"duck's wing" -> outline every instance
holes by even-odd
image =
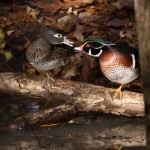
[[[116,44],[116,48],[119,52],[120,51],[126,55],[130,55],[131,56],[133,61],[135,65],[134,64],[135,68],[139,68],[140,67],[139,64],[139,56],[138,49],[136,49],[136,48],[129,45],[128,43],[124,42],[119,42],[117,43]]]
[[[31,64],[36,64],[42,61],[50,55],[51,51],[53,51],[53,47],[48,41],[43,38],[39,38],[37,39],[30,44],[26,51],[26,57]]]

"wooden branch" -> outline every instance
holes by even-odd
[[[77,116],[79,116],[94,112],[99,113],[99,112],[108,113],[119,115],[132,116],[140,116],[138,117],[144,116],[144,107],[143,94],[139,93],[131,92],[127,91],[123,91],[123,99],[121,100],[116,99],[112,100],[110,93],[111,88],[107,88],[102,86],[98,86],[90,84],[79,82],[71,81],[67,80],[55,79],[55,83],[50,83],[50,81],[46,82],[45,78],[37,76],[32,77],[28,77],[24,74],[20,73],[1,73],[0,76],[1,83],[0,86],[0,91],[7,92],[12,92],[18,94],[26,95],[34,97],[39,97],[47,99],[53,102],[55,106],[46,110],[39,112],[27,114],[24,118],[27,118],[30,124],[43,123],[47,120],[52,123],[57,122],[62,122],[67,121]],[[19,117],[14,124],[10,124],[12,128],[16,128],[16,124],[20,124],[23,120]],[[22,124],[20,128],[26,124],[24,123]]]

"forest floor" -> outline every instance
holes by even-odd
[[[25,36],[28,27],[38,23],[44,26],[50,26],[59,28],[63,30],[67,33],[68,38],[75,42],[75,46],[80,46],[85,39],[101,38],[107,41],[115,42],[122,41],[127,42],[133,47],[138,48],[134,8],[134,4],[133,0],[54,0],[2,0],[0,3],[0,26],[3,30],[5,35],[3,47],[0,45],[0,60],[1,64],[0,68],[0,72],[20,72],[31,73],[38,75],[40,75],[29,63],[26,59],[25,54],[27,43]],[[49,128],[49,133],[44,129],[41,131],[36,131],[38,136],[49,146],[54,149],[70,149],[82,149],[86,149],[90,150],[97,149],[101,146],[107,148],[118,145],[115,149],[119,149],[121,143],[125,145],[126,149],[129,149],[128,144],[130,143],[136,150],[140,149],[140,145],[144,150],[145,142],[145,125],[136,120],[128,119],[126,117],[125,122],[115,122],[115,117],[111,116],[104,116],[100,117],[94,116],[89,116],[87,120],[83,117],[75,122],[80,122],[80,126],[76,124],[70,126],[64,125],[59,128]],[[118,85],[107,80],[102,74],[99,68],[99,64],[98,59],[79,53],[71,57],[69,64],[51,71],[55,78],[68,79],[111,87],[118,87]],[[15,143],[16,148],[19,144],[23,148],[29,148],[32,144],[33,149],[40,149],[34,136],[26,132],[25,134],[11,133],[1,134],[1,148],[5,149],[13,146],[9,143]],[[1,94],[0,117],[2,121],[6,121],[11,114],[12,117],[20,115],[18,104],[13,103],[11,95]],[[127,85],[125,89],[137,92],[142,92],[141,87],[140,78]],[[24,103],[22,107],[29,107],[22,110],[24,114],[26,110],[30,110],[35,104],[27,105],[29,101],[34,101],[29,98],[19,96],[15,99],[21,99]],[[119,139],[121,134],[125,136],[129,134],[131,129],[131,131],[138,135],[136,140],[136,136],[130,139]],[[114,134],[117,138],[117,140],[107,139],[102,138],[103,134],[111,139]],[[42,101],[41,105],[47,105]],[[130,140],[135,142],[133,146]],[[4,112],[8,115],[3,116]],[[119,120],[124,120],[124,117],[120,119]],[[1,45],[1,35],[0,37],[0,43]],[[27,140],[23,139],[27,136]],[[6,143],[2,141],[6,139]],[[58,140],[61,144],[57,144]],[[115,143],[113,142],[116,141],[120,144]],[[133,137],[129,135],[128,137]],[[143,142],[138,142],[138,140]]]
[[[67,33],[68,38],[74,41],[76,46],[80,46],[85,39],[101,38],[107,41],[115,42],[120,41],[128,42],[128,44],[137,48],[137,39],[135,19],[134,10],[134,4],[133,0],[80,0],[64,0],[66,1],[54,0],[56,1],[48,0],[43,1],[37,0],[31,0],[33,1],[25,0],[23,1],[19,0],[14,1],[0,2],[0,23],[6,35],[6,43],[5,50],[9,51],[11,56],[10,60],[5,62],[5,57],[1,55],[1,61],[4,62],[0,69],[1,72],[10,72],[8,71],[16,72],[21,71],[29,72],[33,72],[33,68],[30,66],[25,57],[26,43],[25,36],[24,36],[28,27],[38,23],[45,26],[50,26],[59,28],[63,30]],[[63,67],[52,70],[52,74],[56,77],[66,79],[71,79],[85,82],[89,82],[95,84],[109,86],[109,87],[117,85],[113,83],[104,78],[99,68],[99,63],[97,59],[80,53],[70,58],[70,63]],[[127,86],[129,90],[141,92],[141,86],[137,80],[128,86]],[[37,73],[36,71],[33,73]]]

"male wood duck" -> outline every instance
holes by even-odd
[[[122,87],[122,85],[129,83],[135,79],[139,76],[138,61],[138,51],[134,48],[128,45],[127,43],[123,42],[113,43],[105,41],[101,39],[95,39],[93,40],[87,40],[83,42],[82,46],[78,47],[75,47],[75,50],[79,51],[83,51],[85,53],[94,57],[99,57],[100,67],[101,70],[104,75],[105,76],[110,80],[117,83],[121,84],[121,85],[117,90],[113,90],[115,91],[113,98],[115,98],[119,96],[121,100],[123,95],[121,91]]]
[[[51,70],[57,67],[59,67],[65,65],[68,61],[69,57],[74,54],[73,42],[68,40],[65,33],[62,30],[51,27],[46,27],[38,26],[37,28],[36,26],[36,31],[29,31],[33,34],[35,34],[33,41],[31,41],[28,48],[27,47],[26,56],[27,60],[37,69],[40,70],[44,70],[46,71]]]

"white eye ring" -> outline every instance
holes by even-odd
[[[62,38],[62,34],[58,33],[54,35],[53,36],[57,38]]]

